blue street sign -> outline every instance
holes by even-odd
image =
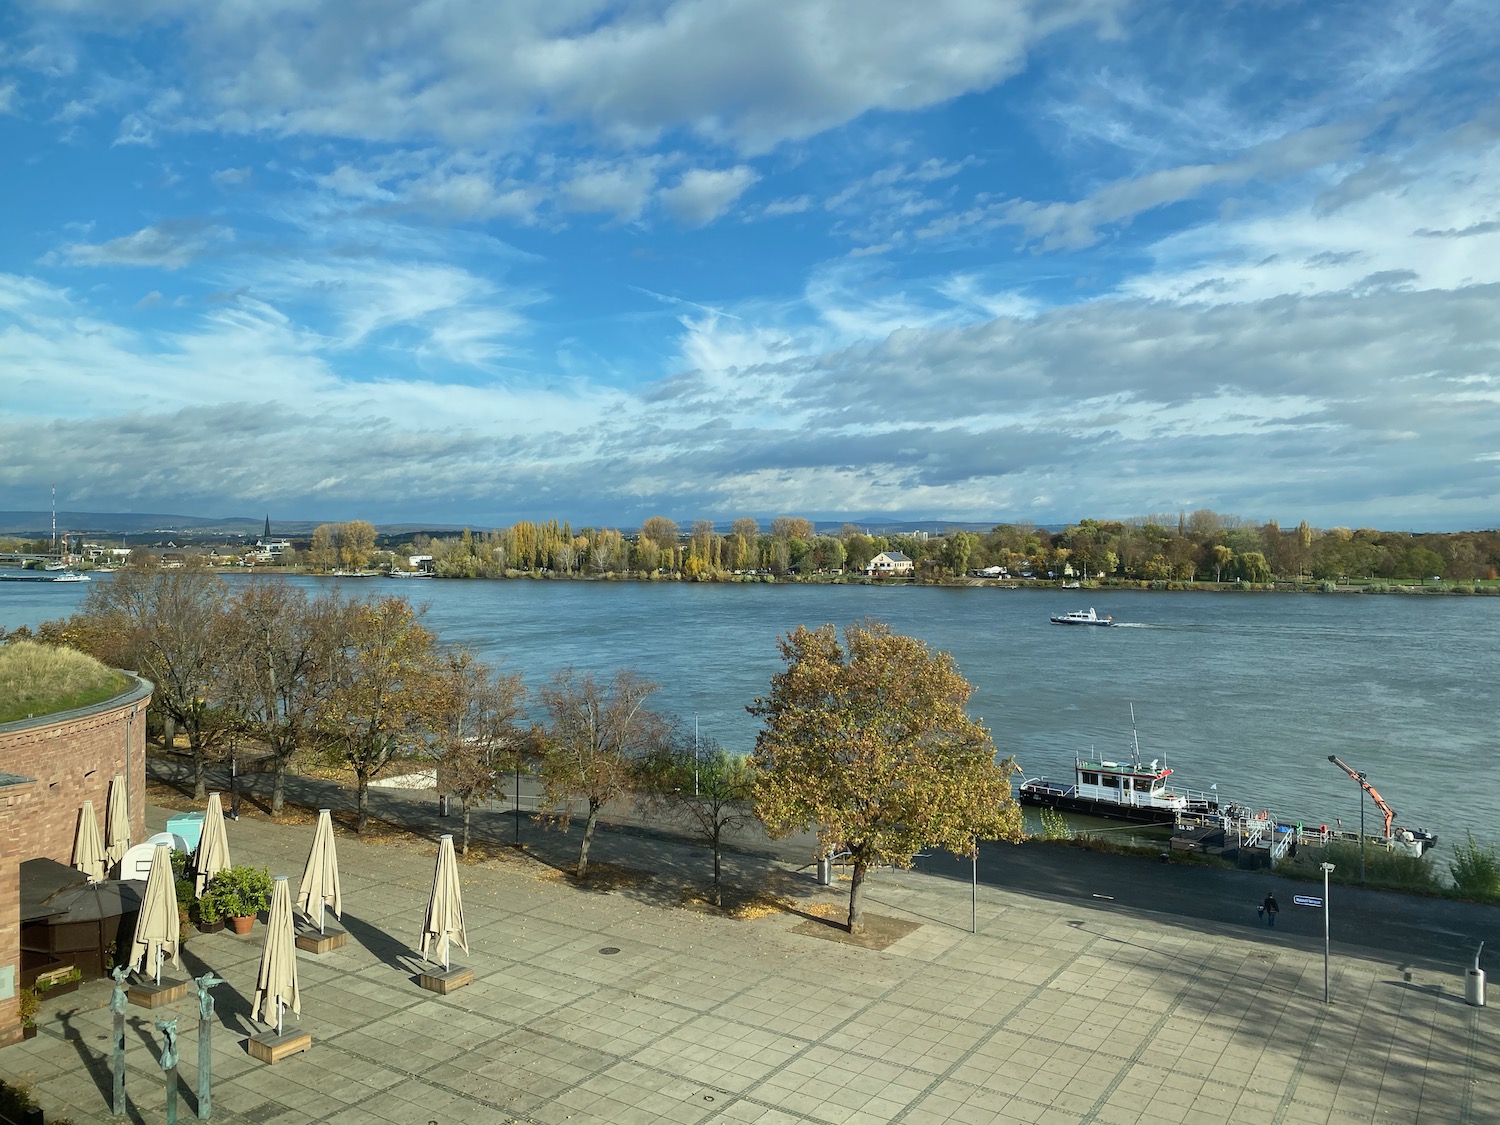
[[[1321,908],[1323,905],[1323,899],[1319,897],[1297,895],[1293,897],[1294,904],[1308,907]]]

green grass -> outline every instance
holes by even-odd
[[[14,641],[0,647],[0,724],[59,712],[103,702],[127,690],[131,683],[129,677],[76,650],[26,641]]]

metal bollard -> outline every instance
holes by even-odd
[[[831,885],[831,857],[825,854],[818,857],[816,877],[818,885],[825,886]]]
[[[1475,957],[1473,967],[1466,971],[1465,992],[1465,1000],[1470,1006],[1481,1007],[1486,1006],[1486,978],[1485,971],[1479,966],[1484,943],[1481,942]]]

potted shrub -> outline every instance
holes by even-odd
[[[33,1039],[37,1033],[36,1019],[40,1006],[40,997],[35,988],[25,988],[20,990],[18,997],[18,1011],[22,1026],[23,1039]]]
[[[272,881],[268,869],[243,866],[234,866],[216,874],[210,879],[200,900],[199,912],[218,918],[227,919],[231,929],[238,934],[249,933],[255,916],[268,908],[272,890]]]

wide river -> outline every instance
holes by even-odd
[[[1500,842],[1500,690],[1500,597],[1124,592],[912,587],[608,582],[363,579],[343,583],[350,595],[400,594],[427,606],[426,621],[448,642],[463,644],[536,685],[566,665],[605,674],[628,667],[660,683],[657,706],[734,751],[752,749],[758,722],[744,710],[781,666],[776,639],[798,625],[847,624],[870,615],[952,654],[975,691],[970,711],[987,722],[1002,753],[1014,754],[1027,773],[1070,778],[1075,754],[1123,757],[1129,752],[1133,703],[1143,757],[1164,759],[1184,786],[1218,791],[1248,804],[1305,822],[1358,824],[1361,796],[1356,783],[1327,760],[1334,753],[1361,771],[1397,811],[1397,823],[1432,828],[1449,844],[1469,830],[1485,842]],[[0,627],[8,629],[66,615],[84,599],[89,584],[0,583]],[[1091,605],[1123,624],[1118,628],[1054,627],[1048,616]],[[1366,826],[1379,829],[1379,812],[1367,804]],[[284,578],[315,589],[333,580]]]

